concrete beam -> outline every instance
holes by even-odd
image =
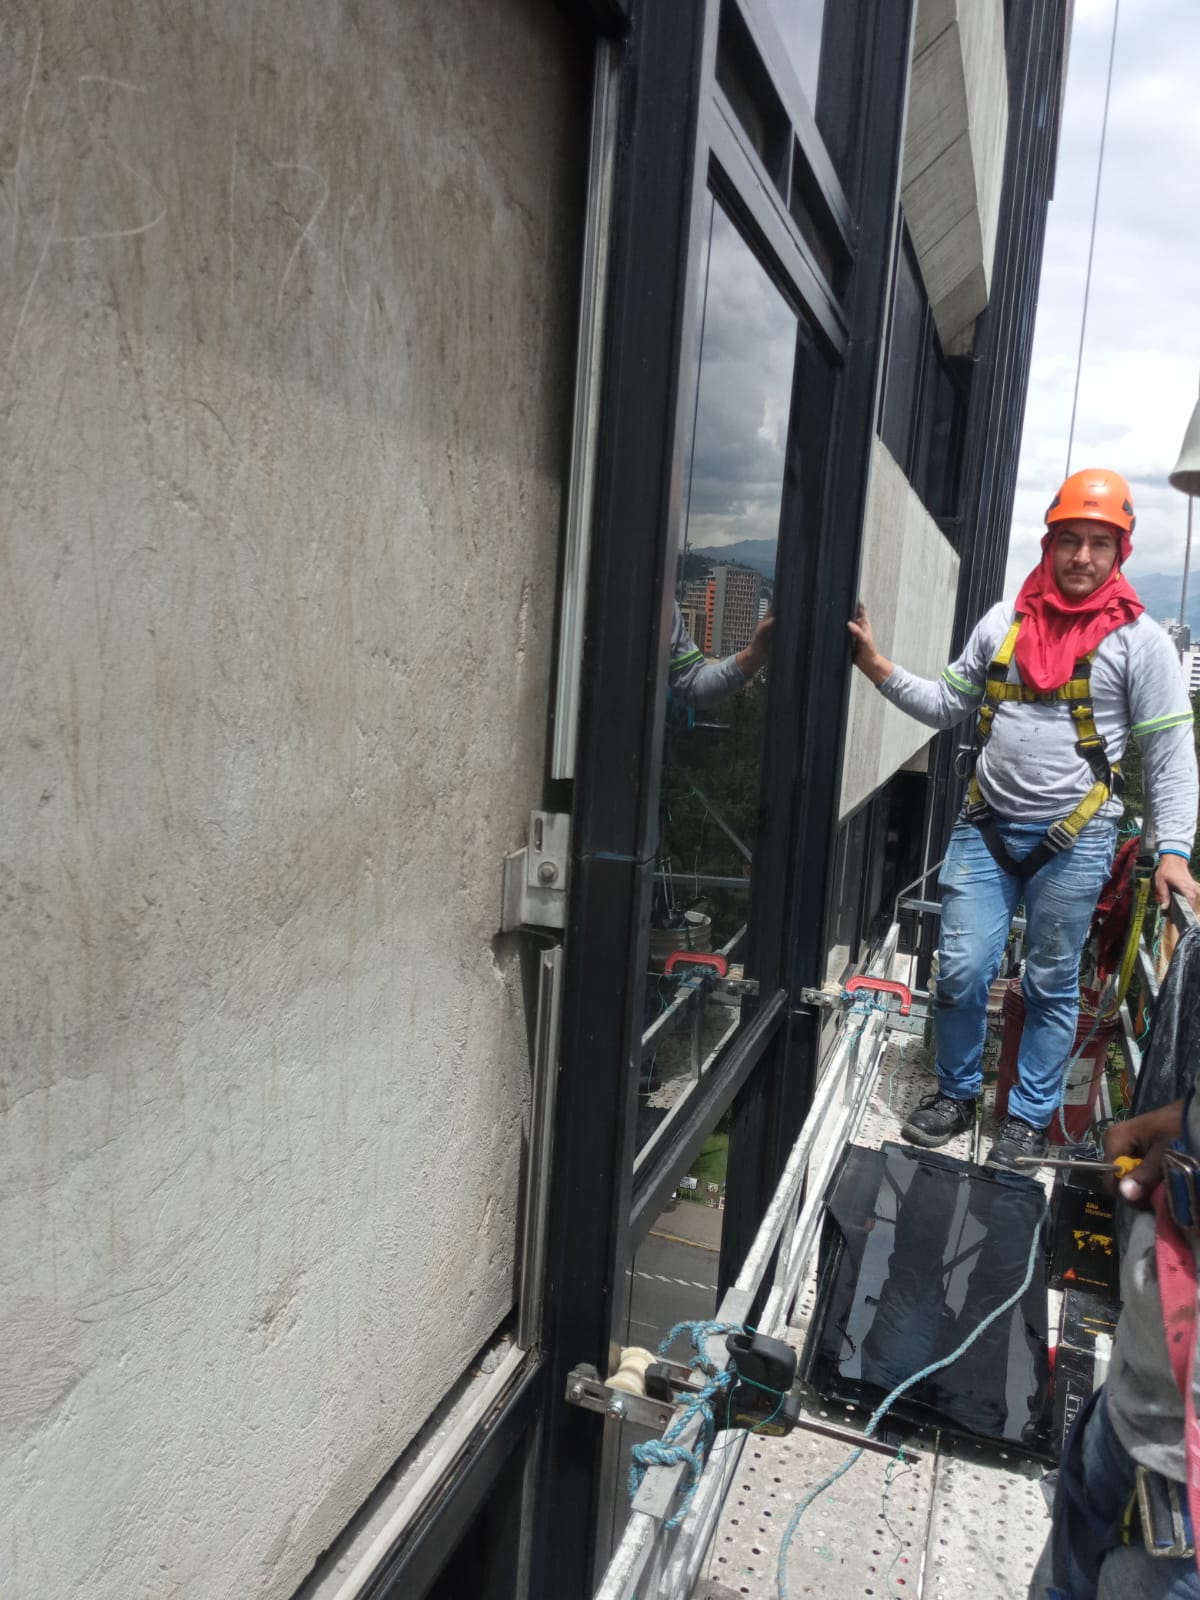
[[[946,347],[969,348],[971,325],[988,302],[1001,195],[1008,116],[1003,0],[920,0],[915,36],[904,159],[902,202],[940,337]]]
[[[947,661],[955,611],[960,561],[885,446],[877,438],[873,444],[860,595],[869,611],[880,648],[911,671],[936,678]],[[894,708],[860,674],[854,674],[839,814],[844,819],[894,774],[908,766],[930,741],[930,730]]]

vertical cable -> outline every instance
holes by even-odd
[[[1113,75],[1119,15],[1120,0],[1114,0],[1113,24],[1101,131],[1099,155],[1085,283],[1085,288],[1068,445],[1065,478],[1070,476],[1071,462],[1090,294],[1093,261],[1103,169],[1111,87]]]

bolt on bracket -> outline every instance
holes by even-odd
[[[528,845],[506,855],[503,860],[501,931],[508,932],[529,928],[565,929],[566,920],[566,896],[569,866],[570,832],[570,815],[533,811],[530,817]]]

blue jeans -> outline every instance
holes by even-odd
[[[1018,1061],[1019,1082],[1009,1097],[1009,1112],[1042,1129],[1048,1126],[1058,1106],[1062,1073],[1073,1047],[1078,1020],[1078,981],[1080,958],[1096,903],[1111,868],[1116,832],[1114,824],[1092,821],[1073,846],[1057,855],[1027,880],[1005,871],[994,861],[978,829],[962,820],[956,824],[939,879],[942,901],[935,1021],[938,1087],[950,1098],[969,1099],[979,1094],[989,986],[998,974],[1014,913],[1023,898],[1027,920],[1027,955],[1022,987],[1026,1013]],[[1013,859],[1022,859],[1044,837],[1047,824],[997,821],[1000,834]]]
[[[1056,1489],[1052,1531],[1033,1574],[1028,1592],[1029,1600],[1200,1600],[1200,1583],[1194,1559],[1150,1557],[1141,1541],[1126,1546],[1119,1543],[1118,1526],[1135,1487],[1134,1462],[1118,1438],[1107,1415],[1104,1391],[1100,1390],[1091,1409],[1068,1439]]]

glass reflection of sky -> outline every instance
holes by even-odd
[[[792,66],[811,108],[815,107],[825,0],[767,0],[767,6],[786,47]]]
[[[719,205],[710,202],[710,237],[686,540],[689,550],[720,553],[721,547],[746,541],[777,541],[796,338],[796,318]]]

